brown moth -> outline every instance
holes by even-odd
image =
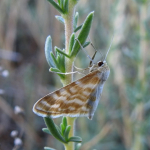
[[[100,61],[96,64],[93,64],[89,69],[89,74],[86,75],[80,79],[76,81],[71,83],[66,86],[47,95],[40,99],[34,104],[33,108],[33,112],[38,115],[44,117],[49,117],[56,118],[61,116],[78,117],[85,116],[89,118],[90,119],[92,119],[98,105],[102,92],[104,84],[108,77],[110,72],[110,70],[104,58],[104,61]]]

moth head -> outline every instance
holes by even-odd
[[[91,72],[98,70],[99,70],[105,66],[107,66],[107,63],[105,61],[101,61],[97,62],[95,65],[94,63],[90,69],[90,73]]]
[[[103,61],[99,61],[98,63],[97,61],[97,66],[99,67],[103,66],[104,62]]]
[[[101,61],[97,62],[97,69],[100,70],[109,70],[109,68],[106,62],[107,61]]]

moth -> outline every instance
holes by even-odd
[[[71,83],[66,86],[59,89],[47,95],[40,99],[34,104],[33,108],[33,112],[38,115],[44,117],[49,117],[56,118],[62,116],[77,117],[81,117],[85,116],[89,118],[90,119],[92,119],[99,103],[103,88],[105,82],[108,78],[109,76],[110,70],[104,58],[104,61],[100,61],[95,64],[95,62],[89,69],[89,73],[80,79]]]

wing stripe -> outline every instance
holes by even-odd
[[[96,89],[100,81],[100,79],[98,76],[99,71],[95,71],[91,73],[77,81],[74,82],[54,92],[47,95],[36,102],[33,108],[33,111],[37,114],[41,116],[50,116],[55,118],[63,115],[68,116],[90,116],[90,110],[92,106],[88,104],[89,97],[90,99],[92,94],[96,92]],[[92,101],[94,102],[96,98],[97,97],[92,97]]]

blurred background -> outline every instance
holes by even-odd
[[[92,121],[84,117],[76,119],[76,135],[81,136],[83,139],[81,150],[150,150],[150,0],[80,0],[76,8],[79,13],[79,25],[83,22],[89,12],[95,11],[94,18],[90,34],[90,38],[97,50],[102,52],[97,54],[97,61],[105,55],[110,43],[111,39],[114,35],[113,43],[110,51],[107,57],[107,62],[111,70],[109,78],[106,82],[103,91],[100,103]],[[62,144],[49,135],[43,133],[41,129],[45,126],[43,119],[35,115],[32,111],[33,104],[41,97],[61,87],[58,76],[48,71],[49,67],[45,59],[44,48],[45,40],[48,35],[52,35],[53,45],[64,49],[64,29],[63,25],[55,19],[55,15],[60,15],[46,0],[0,0],[0,150],[41,150],[45,146],[49,146],[59,150],[63,149]],[[89,62],[84,53],[80,52],[78,56],[76,65],[83,68],[88,66]],[[94,51],[89,45],[86,49],[91,57]],[[61,118],[55,120],[56,124],[60,123]]]

